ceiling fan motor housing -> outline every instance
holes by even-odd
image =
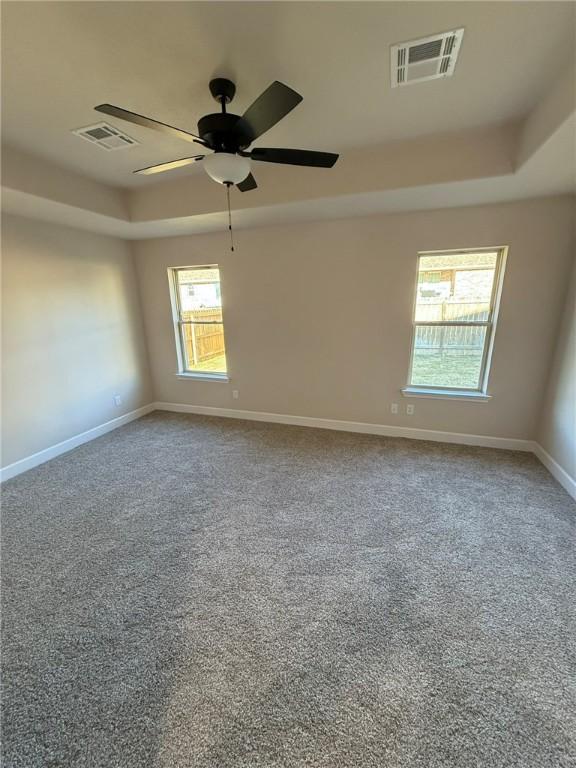
[[[198,133],[202,140],[207,143],[210,148],[216,151],[236,152],[240,149],[246,148],[251,142],[251,138],[245,129],[243,129],[240,116],[227,113],[214,113],[205,116],[200,119],[198,123]]]

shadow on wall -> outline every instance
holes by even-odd
[[[149,371],[135,274],[128,246],[117,240],[44,223],[6,216],[3,220],[3,365],[2,369],[3,425],[3,465],[10,464],[150,402]],[[120,394],[123,402],[121,410],[115,407],[114,394]]]

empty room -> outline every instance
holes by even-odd
[[[576,2],[560,2],[210,2],[4,0],[2,14],[2,368],[1,391],[2,765],[8,768],[576,768]]]

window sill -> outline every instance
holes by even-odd
[[[178,378],[187,380],[204,381],[229,383],[229,378],[227,374],[209,373],[201,373],[181,372],[174,375]]]
[[[492,396],[481,392],[471,391],[466,391],[443,389],[406,387],[401,390],[404,397],[414,397],[438,399],[443,399],[474,402],[488,402]]]

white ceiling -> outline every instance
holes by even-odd
[[[118,152],[106,152],[73,135],[68,131],[102,120],[92,106],[105,101],[193,130],[199,117],[216,109],[206,86],[214,75],[230,76],[239,86],[234,109],[240,113],[275,78],[302,92],[305,102],[258,142],[262,146],[288,146],[339,151],[354,147],[520,119],[532,109],[574,54],[574,2],[320,2],[229,2],[2,2],[3,141],[110,184],[123,187],[155,183],[154,177],[133,177],[130,172],[135,168],[188,155],[191,145],[119,122],[115,122],[143,145]],[[395,89],[390,89],[389,44],[465,26],[464,40],[456,72],[452,78]],[[197,167],[171,172],[171,179],[201,171]]]

